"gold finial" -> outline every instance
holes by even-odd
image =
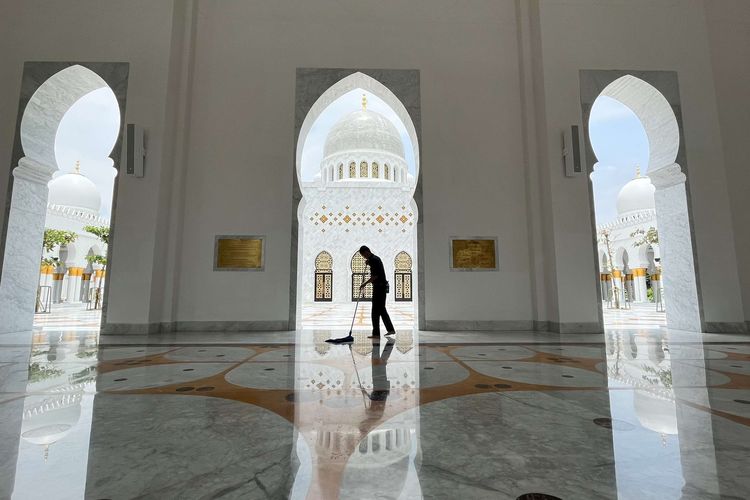
[[[367,99],[366,94],[363,94],[362,97],[362,109],[365,110],[367,109]]]
[[[636,166],[636,174],[635,178],[640,178],[641,176],[641,171],[639,166]]]
[[[75,166],[75,173],[80,174],[80,162],[81,161],[77,160]]]

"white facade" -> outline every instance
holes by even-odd
[[[100,216],[101,196],[96,185],[80,172],[77,166],[76,171],[56,177],[49,184],[49,201],[46,212],[45,229],[54,229],[74,232],[77,236],[75,241],[61,248],[56,248],[50,252],[44,252],[43,258],[57,258],[59,263],[56,267],[42,266],[39,285],[52,287],[52,303],[65,302],[69,303],[88,302],[90,289],[103,287],[104,273],[102,264],[90,264],[85,257],[89,255],[107,256],[107,246],[94,235],[83,230],[87,226],[110,226],[110,219]]]
[[[399,282],[398,296],[416,301],[416,233],[417,209],[412,197],[415,179],[408,171],[402,142],[396,128],[382,115],[366,109],[366,100],[363,99],[363,109],[349,114],[333,126],[326,139],[323,159],[314,181],[301,183],[304,196],[300,219],[302,250],[302,302],[328,301],[341,304],[353,301],[352,280],[352,259],[362,245],[366,245],[382,259],[392,289],[387,301],[395,301],[397,295],[394,264],[397,255],[405,251],[411,259],[411,280],[404,296]],[[316,301],[316,259],[321,252],[327,252],[332,258],[332,293],[318,293]]]
[[[651,227],[658,231],[654,196],[655,188],[648,177],[642,176],[637,172],[635,178],[623,186],[618,194],[616,203],[618,215],[614,221],[597,225],[598,242],[603,300],[612,299],[613,285],[617,290],[623,303],[626,299],[631,302],[648,302],[647,289],[647,274],[651,279],[652,287],[656,283],[660,283],[659,244],[638,244]],[[608,233],[609,245],[608,249],[602,233]]]

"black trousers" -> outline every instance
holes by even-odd
[[[373,327],[372,333],[375,335],[380,335],[380,319],[382,318],[384,324],[387,332],[395,331],[392,323],[386,308],[386,290],[384,286],[383,287],[373,286],[372,309],[372,315],[371,315]]]

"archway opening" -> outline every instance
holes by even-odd
[[[101,322],[114,183],[117,172],[110,155],[119,137],[121,126],[119,101],[107,83],[95,72],[80,65],[72,65],[54,74],[40,85],[32,95],[21,116],[20,133],[23,156],[14,170],[13,196],[9,214],[0,293],[0,315],[8,332],[48,327],[72,327],[98,329]],[[36,258],[22,261],[15,256],[19,251]]]
[[[631,75],[626,75],[610,83],[595,100],[590,111],[588,126],[590,144],[597,160],[591,178],[593,189],[604,325],[610,328],[652,328],[667,327],[690,330],[700,330],[699,316],[684,174],[676,161],[680,145],[679,125],[670,104],[658,90],[644,81]]]
[[[413,198],[418,172],[418,152],[414,128],[403,106],[387,88],[367,75],[355,73],[335,84],[322,95],[311,109],[302,126],[298,142],[297,171],[302,197],[298,211],[298,252],[297,317],[302,328],[349,328],[361,284],[369,278],[369,269],[358,252],[359,247],[366,244],[383,262],[391,287],[386,303],[397,329],[413,328],[416,301],[397,301],[393,292],[397,254],[417,255],[417,207]],[[370,329],[369,312],[372,290],[368,285],[359,306],[354,328]],[[323,278],[316,269],[316,258],[323,252],[331,256],[331,273]],[[321,283],[329,277],[331,281],[331,299],[319,300]],[[409,281],[409,292],[414,295]]]

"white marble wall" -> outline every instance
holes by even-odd
[[[351,258],[361,245],[368,245],[382,260],[392,288],[388,300],[393,302],[395,295],[393,276],[395,255],[404,250],[412,257],[413,274],[412,289],[413,301],[417,298],[416,245],[417,210],[410,191],[394,187],[382,187],[333,188],[305,192],[305,206],[300,223],[303,232],[301,241],[303,250],[301,284],[303,302],[314,302],[314,285],[315,257],[322,251],[326,251],[333,256],[333,303],[351,303]],[[353,220],[347,223],[342,220],[346,213],[367,214],[359,221]],[[391,214],[382,222],[375,221],[377,214]],[[397,219],[403,215],[409,217],[405,225]],[[323,223],[318,219],[324,214],[330,219]]]
[[[657,189],[655,194],[656,208],[659,219],[669,222],[660,226],[659,233],[664,286],[667,322],[670,328],[691,331],[701,331],[701,326],[693,252],[685,186],[685,177],[678,164],[673,164],[650,173],[652,180]]]
[[[24,157],[13,172],[14,178],[13,192],[8,222],[4,261],[0,283],[0,333],[6,333],[32,330],[45,222],[48,191],[47,185],[55,169]]]

